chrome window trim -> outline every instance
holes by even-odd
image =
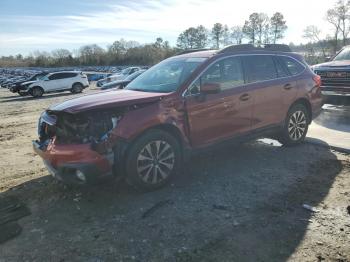
[[[205,68],[188,86],[183,92],[182,95],[183,98],[188,97],[195,96],[193,95],[197,96],[199,94],[195,94],[185,95],[188,90],[193,84],[196,81],[204,74],[207,69],[215,63],[220,61],[224,59],[235,57],[254,56],[282,56],[290,58],[300,64],[300,65],[305,69],[298,74],[284,77],[279,77],[267,80],[245,83],[241,85],[239,85],[243,87],[254,83],[262,83],[274,80],[287,78],[294,77],[298,76],[304,73],[306,69],[306,65],[305,65],[293,57],[289,55],[281,54],[237,54],[235,55],[225,56],[215,60],[209,64]]]

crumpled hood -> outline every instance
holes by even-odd
[[[33,80],[35,81],[27,81],[20,84],[23,85],[27,85],[31,84],[35,82],[37,82],[37,80]]]
[[[61,111],[69,113],[77,113],[89,110],[98,109],[117,107],[123,106],[134,105],[143,103],[154,102],[160,99],[167,94],[163,93],[156,93],[144,92],[128,90],[114,90],[110,91],[100,92],[95,94],[91,94],[68,100],[64,102],[50,107],[49,110],[52,111]]]
[[[332,61],[319,64],[313,65],[314,69],[331,68],[349,68],[350,70],[350,60],[340,60],[338,61]]]

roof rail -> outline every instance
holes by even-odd
[[[264,47],[266,49],[272,51],[290,52],[292,52],[291,47],[290,49],[289,45],[283,44],[265,44]]]
[[[258,49],[251,44],[239,44],[237,45],[230,45],[225,47],[218,51],[218,53],[222,53],[238,51],[245,51],[254,50]]]
[[[282,44],[266,44],[262,47],[257,47],[251,44],[241,44],[237,45],[232,45],[225,47],[217,52],[220,53],[234,52],[241,51],[250,51],[254,50],[256,51],[260,50],[260,51],[264,50],[273,51],[288,52],[292,52],[292,51],[288,45]]]
[[[189,53],[204,51],[208,51],[213,49],[203,48],[201,49],[188,49],[180,52],[175,55],[181,55]]]

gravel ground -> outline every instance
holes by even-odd
[[[350,156],[309,144],[291,148],[280,147],[257,141],[234,147],[217,150],[192,157],[169,186],[152,193],[138,193],[123,184],[105,183],[91,187],[75,188],[64,186],[49,176],[40,158],[32,153],[31,140],[36,139],[36,124],[40,113],[50,105],[74,97],[67,93],[48,95],[40,99],[24,98],[14,95],[6,90],[0,90],[0,196],[18,196],[30,209],[32,214],[18,221],[24,229],[19,236],[0,245],[0,261],[287,261],[350,261],[350,215],[346,209],[350,204]],[[315,207],[316,213],[303,208],[303,203]]]

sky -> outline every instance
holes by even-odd
[[[7,55],[14,55],[19,53],[27,55],[36,50],[49,51],[60,48],[75,50],[84,45],[94,43],[104,47],[119,39],[132,40],[142,43],[153,43],[158,36],[169,41],[171,45],[175,45],[178,35],[188,27],[200,25],[211,28],[214,23],[219,22],[229,26],[242,25],[252,12],[264,12],[270,16],[277,11],[283,14],[287,22],[288,29],[284,38],[281,42],[298,44],[305,41],[302,36],[304,28],[308,25],[316,25],[322,30],[323,36],[331,33],[331,27],[325,20],[326,11],[333,6],[335,0],[244,0],[238,1],[230,0],[112,0],[0,0],[0,56]]]

